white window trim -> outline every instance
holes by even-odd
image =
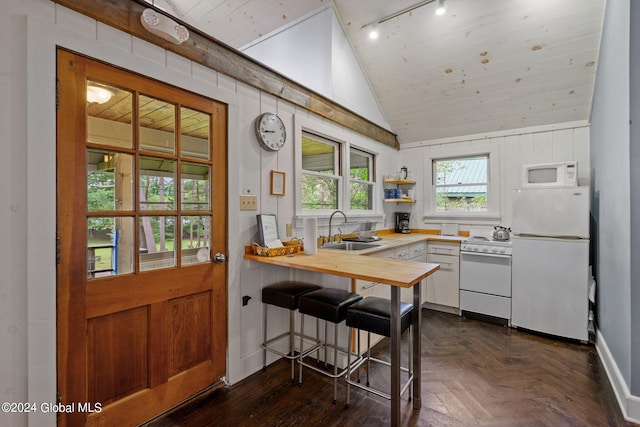
[[[463,221],[472,224],[492,224],[501,219],[501,209],[500,166],[499,149],[488,141],[474,141],[473,151],[469,150],[469,146],[461,147],[451,147],[446,144],[440,147],[436,147],[424,158],[424,212],[423,221],[428,224],[437,221],[445,223]],[[489,154],[488,170],[487,201],[487,211],[479,213],[469,212],[436,212],[435,197],[436,187],[433,181],[433,161],[435,160],[459,157],[468,157],[481,156]]]
[[[352,144],[350,144],[347,148],[345,155],[348,156],[346,172],[349,176],[344,178],[348,181],[346,186],[349,192],[346,195],[346,200],[351,200],[351,184],[354,183],[370,185],[372,186],[371,203],[373,207],[371,210],[356,210],[350,211],[354,214],[360,213],[363,214],[375,212],[376,208],[376,198],[380,191],[382,191],[376,180],[374,175],[377,170],[377,162],[376,155],[369,150],[364,149]],[[370,161],[369,170],[370,173],[369,180],[364,180],[351,178],[351,151],[353,150],[358,151],[360,156],[368,157]]]
[[[303,173],[301,144],[303,131],[311,133],[341,144],[344,151],[340,155],[342,175],[338,182],[342,196],[338,200],[338,209],[346,214],[349,222],[358,221],[371,221],[383,223],[384,213],[382,209],[382,188],[377,165],[379,153],[369,148],[362,147],[349,141],[350,135],[347,131],[327,124],[317,122],[296,114],[294,118],[294,130],[293,134],[294,148],[294,178],[295,212],[294,216],[296,227],[302,225],[302,219],[306,217],[313,217],[318,218],[318,226],[327,225],[330,216],[335,210],[302,210],[301,177]],[[373,210],[367,211],[356,210],[352,211],[349,209],[350,191],[350,151],[351,147],[373,155],[375,166],[373,172],[376,176],[373,193]]]

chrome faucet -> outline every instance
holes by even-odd
[[[331,215],[329,221],[329,225],[328,234],[323,241],[323,243],[329,243],[330,240],[332,235],[331,232],[331,231],[332,225],[331,227],[333,216],[338,213],[339,213],[343,215],[346,224],[347,220],[347,218],[345,214],[341,211],[339,210],[335,210]]]

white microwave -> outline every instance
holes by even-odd
[[[558,162],[541,164],[525,165],[523,168],[523,188],[567,187],[573,187],[578,185],[577,161],[569,161],[567,162]]]

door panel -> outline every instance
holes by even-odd
[[[169,302],[170,313],[169,358],[169,375],[173,376],[189,368],[209,359],[211,352],[211,330],[210,326],[211,312],[211,292],[202,292],[202,293],[174,299]]]
[[[61,403],[85,402],[102,407],[102,411],[60,414],[60,425],[137,425],[217,382],[226,374],[226,265],[213,263],[211,253],[227,253],[226,105],[69,52],[58,50],[57,225],[60,251],[57,273],[58,387]]]
[[[119,312],[113,314],[90,319],[88,323],[88,376],[91,380],[88,394],[90,402],[101,402],[102,405],[106,405],[122,397],[146,388],[148,383],[148,311],[145,306],[133,309]]]

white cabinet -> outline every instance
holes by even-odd
[[[403,246],[396,249],[396,259],[427,263],[427,258],[426,253],[427,249],[427,245],[426,241],[422,241]],[[401,291],[401,302],[413,303],[413,288],[403,288]],[[423,280],[420,286],[422,286],[421,303],[424,302],[424,286],[425,280]]]
[[[458,312],[459,304],[459,258],[460,244],[457,242],[437,242],[433,241],[428,243],[427,248],[427,262],[440,264],[440,269],[428,277],[426,281],[426,292],[423,287],[423,294],[426,303],[432,308],[452,312]]]

